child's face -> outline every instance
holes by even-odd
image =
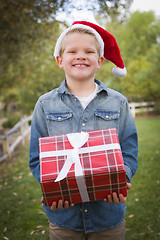
[[[103,57],[99,57],[99,56],[96,45],[96,41],[94,37],[90,35],[86,34],[78,33],[72,33],[68,35],[67,35],[63,41],[64,52],[63,53],[61,57],[59,56],[57,57],[57,61],[59,65],[59,67],[64,69],[66,75],[66,79],[69,80],[81,80],[79,81],[92,80],[93,82],[95,75],[96,71],[101,67],[103,61]]]

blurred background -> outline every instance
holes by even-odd
[[[156,110],[160,112],[160,70],[159,66],[160,58],[160,6],[158,6],[158,1],[118,0],[93,0],[89,1],[85,0],[81,1],[49,0],[1,0],[0,3],[0,102],[0,117],[7,116],[14,117],[16,114],[18,119],[23,114],[30,114],[33,110],[35,103],[40,95],[58,86],[64,78],[64,73],[58,67],[56,62],[53,57],[54,46],[57,38],[62,31],[76,20],[85,20],[94,22],[105,28],[115,36],[121,50],[121,54],[128,72],[127,77],[120,79],[112,76],[111,70],[114,65],[106,60],[102,68],[98,73],[96,77],[103,81],[108,86],[119,91],[127,97],[130,102],[154,101]],[[12,116],[10,114],[11,110]]]
[[[40,187],[31,174],[28,165],[28,159],[30,127],[33,109],[38,98],[43,94],[59,86],[64,78],[64,73],[58,66],[53,56],[54,48],[57,39],[61,32],[76,20],[82,20],[91,21],[101,26],[114,35],[120,48],[122,57],[128,72],[125,78],[116,78],[112,73],[113,64],[105,59],[101,69],[97,73],[96,78],[104,82],[107,86],[120,92],[127,97],[135,120],[139,136],[139,166],[137,174],[133,179],[127,202],[126,225],[127,240],[160,240],[160,178],[159,174],[160,170],[160,150],[159,146],[160,138],[160,38],[160,6],[158,0],[147,1],[143,0],[71,0],[0,0],[0,194],[1,198],[0,205],[0,239],[24,240],[48,239],[48,223],[45,215],[41,208],[40,200],[42,195]]]

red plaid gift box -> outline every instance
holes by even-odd
[[[104,199],[108,195],[114,192],[121,193],[125,196],[127,196],[126,174],[116,129],[115,127],[110,129],[100,130],[78,133],[74,133],[63,135],[39,138],[40,160],[40,179],[42,191],[46,206],[50,206],[53,201],[57,201],[60,199],[67,200],[72,203],[91,201]]]

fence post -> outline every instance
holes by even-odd
[[[133,117],[134,119],[136,115],[135,104],[133,101],[132,103],[130,103],[131,112],[132,112]]]
[[[25,139],[24,135],[25,129],[25,122],[23,117],[20,121],[21,122],[20,129],[20,133],[22,137],[22,145],[26,144],[25,143]]]
[[[22,118],[20,122],[21,122],[20,127],[20,131],[22,138],[22,145],[24,145],[26,141],[26,137],[27,137],[25,133],[27,132],[25,131],[29,128],[29,124],[27,120],[27,117],[23,117],[25,118]]]
[[[8,136],[3,136],[2,139],[2,143],[3,155],[4,155],[8,156],[5,158],[9,157],[10,159],[11,155],[11,152],[10,154],[9,147],[7,137]]]
[[[6,132],[6,134],[2,136],[0,136],[0,143],[2,147],[2,156],[0,156],[0,162],[9,157],[10,159],[12,155],[12,153],[18,144],[21,143],[23,146],[25,143],[28,136],[28,140],[29,138],[31,127],[29,126],[29,122],[32,118],[32,114],[31,116],[22,118],[13,128]],[[15,134],[16,132],[16,136],[15,138]],[[18,132],[18,137],[17,135]]]

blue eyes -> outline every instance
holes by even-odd
[[[94,51],[86,51],[87,54],[94,53]],[[75,54],[77,52],[75,51],[69,51],[69,53]]]

